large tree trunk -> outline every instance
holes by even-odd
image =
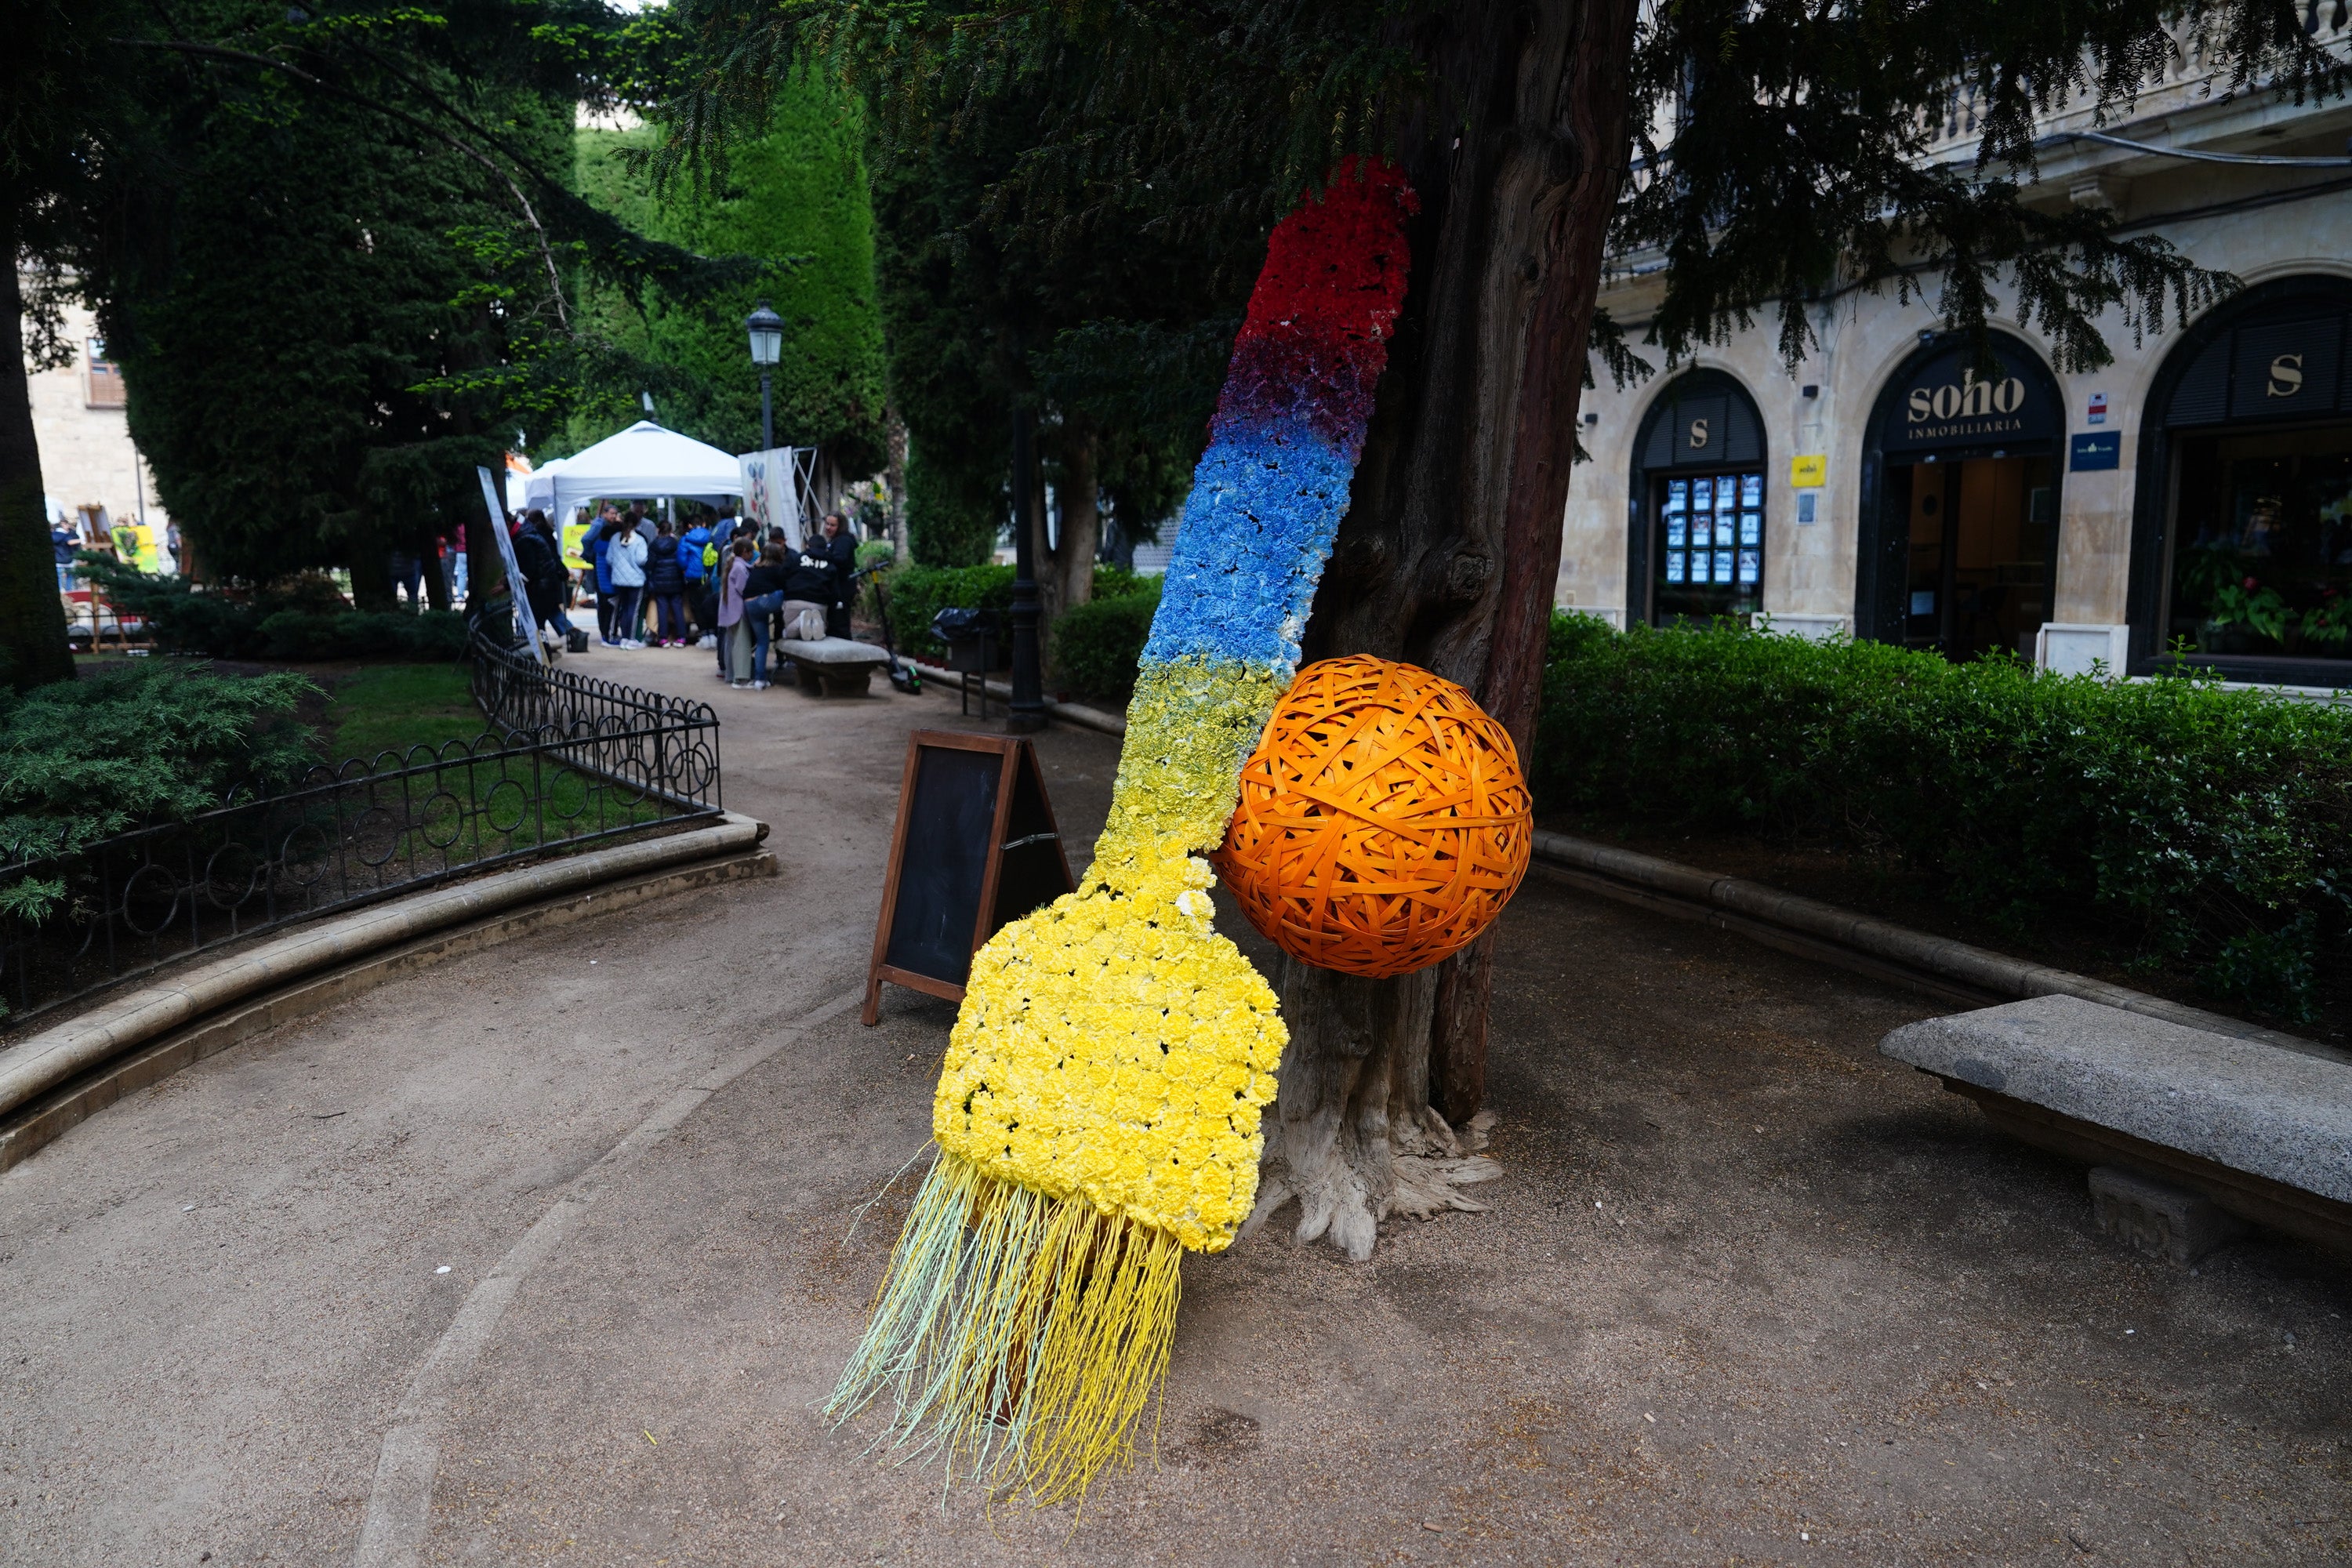
[[[23,335],[23,303],[17,269],[17,247],[13,214],[0,215],[0,249],[5,249],[5,276],[0,287],[0,660],[5,661],[0,676],[18,690],[74,677],[47,516],[38,446],[31,413]]]
[[[1055,563],[1055,616],[1090,601],[1096,556],[1101,541],[1097,479],[1097,435],[1091,426],[1074,421],[1066,425],[1062,444],[1062,481],[1056,492],[1060,517]]]
[[[912,560],[909,531],[907,525],[906,472],[908,449],[908,428],[895,407],[886,405],[884,413],[887,460],[885,478],[889,495],[889,531],[896,562],[903,565]]]
[[[1414,31],[1411,40],[1451,100],[1399,128],[1400,158],[1423,204],[1413,234],[1413,276],[1344,522],[1307,633],[1307,658],[1361,652],[1409,660],[1465,684],[1528,752],[1539,689],[1591,314],[1599,289],[1604,234],[1627,162],[1626,91],[1636,9],[1633,0],[1568,0],[1538,7],[1486,0]],[[1301,1238],[1328,1236],[1353,1258],[1367,1258],[1381,1217],[1472,1205],[1448,1189],[1497,1173],[1491,1162],[1470,1157],[1480,1137],[1492,935],[1433,971],[1382,983],[1352,979],[1286,962],[1279,984],[1292,1038],[1283,1061],[1254,1226],[1295,1194],[1302,1203]],[[1475,1130],[1458,1139],[1444,1118]]]

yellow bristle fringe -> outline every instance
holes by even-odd
[[[941,1154],[927,1176],[901,1231],[865,1335],[824,1411],[838,1424],[887,1394],[895,1408],[883,1441],[914,1458],[936,1455],[989,1484],[1027,1492],[1040,1505],[1080,1497],[1102,1468],[1133,1458],[1130,1430],[1168,1365],[1180,1291],[1181,1242],[1166,1231],[1100,1211],[1081,1198],[1053,1199],[986,1173],[955,1154]]]

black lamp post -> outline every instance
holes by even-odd
[[[762,300],[745,321],[753,363],[761,368],[762,450],[772,449],[772,372],[781,356],[782,320]]]
[[[1040,610],[1034,568],[1031,515],[1033,474],[1032,415],[1027,405],[1017,403],[1013,413],[1013,485],[1016,559],[1010,613],[1013,662],[1007,730],[1014,733],[1034,732],[1045,727],[1046,712],[1042,689],[1042,668],[1038,635]]]

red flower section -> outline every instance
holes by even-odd
[[[1385,344],[1402,304],[1410,261],[1403,226],[1419,204],[1400,173],[1391,165],[1350,158],[1340,164],[1320,199],[1308,199],[1276,226],[1236,344],[1215,423],[1220,435],[1301,419],[1351,451],[1360,445],[1385,356]]]

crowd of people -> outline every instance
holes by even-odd
[[[575,591],[593,595],[602,646],[625,649],[698,645],[716,649],[719,678],[740,689],[765,689],[772,647],[778,640],[848,637],[856,542],[840,512],[826,514],[819,533],[795,548],[779,525],[766,531],[727,511],[678,531],[668,518],[654,518],[641,502],[625,509],[608,502],[582,535],[577,549],[587,563],[575,583],[555,527],[543,510],[531,509],[515,527],[516,557],[534,621],[562,639],[569,636]]]

